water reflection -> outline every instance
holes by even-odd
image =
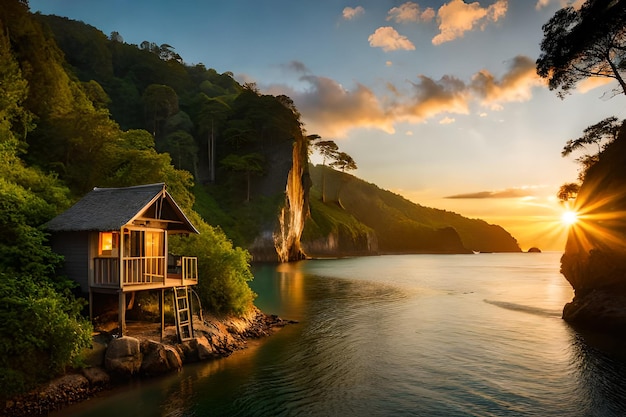
[[[577,381],[579,396],[577,400],[581,407],[582,415],[597,416],[624,416],[626,411],[626,339],[620,335],[612,335],[597,333],[572,331],[571,341],[573,365],[574,369],[572,377]]]
[[[185,367],[180,374],[131,387],[128,393],[116,394],[101,407],[93,406],[80,416],[227,416],[358,415],[377,416],[400,415],[435,416],[626,416],[626,344],[622,339],[580,334],[560,319],[560,308],[571,299],[571,290],[558,273],[558,256],[542,255],[530,257],[524,255],[486,256],[392,257],[255,266],[253,288],[259,295],[257,305],[264,311],[300,321],[225,359]]]

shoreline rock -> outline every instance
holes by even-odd
[[[160,328],[153,323],[137,325],[128,327],[127,335],[118,338],[104,334],[95,334],[92,349],[85,354],[86,367],[80,369],[72,370],[60,377],[54,379],[27,393],[8,400],[0,412],[0,416],[20,417],[25,416],[43,416],[88,399],[98,393],[126,383],[135,378],[151,378],[179,371],[185,364],[222,358],[247,347],[247,341],[268,336],[278,329],[295,322],[282,319],[275,315],[266,315],[256,308],[244,317],[208,317],[201,321],[198,317],[194,317],[194,339],[179,344],[174,326],[166,328],[165,337],[160,341]]]
[[[626,330],[626,295],[608,291],[598,290],[594,290],[582,296],[580,295],[575,296],[573,300],[564,306],[562,318],[567,322],[573,325],[598,331],[606,331],[613,332]]]

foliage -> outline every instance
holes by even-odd
[[[313,142],[313,147],[319,152],[322,157],[322,164],[325,165],[327,160],[333,161],[336,159],[339,152],[339,148],[335,142],[330,140],[320,140]]]
[[[590,77],[606,77],[618,80],[622,93],[626,93],[626,84],[622,75],[625,68],[623,63],[626,56],[626,1],[587,0],[578,10],[570,6],[559,10],[543,27],[544,37],[541,43],[541,54],[537,61],[537,73],[543,78],[547,78],[550,90],[556,90],[559,97],[563,98],[580,81]]]
[[[557,193],[559,201],[564,202],[575,199],[579,189],[586,176],[588,171],[599,161],[601,155],[609,145],[617,139],[623,122],[612,116],[586,128],[580,138],[568,140],[562,151],[562,156],[565,157],[578,150],[585,149],[589,145],[595,145],[596,149],[596,153],[586,153],[576,159],[581,166],[578,177],[578,183],[567,183],[562,185]]]
[[[240,315],[249,310],[256,296],[247,284],[253,279],[249,264],[250,258],[249,253],[239,247],[234,247],[221,230],[211,226],[200,219],[196,214],[192,212],[190,219],[199,231],[200,235],[191,235],[187,237],[174,237],[170,239],[170,246],[173,253],[183,253],[190,256],[197,256],[200,279],[196,288],[204,308],[219,314],[235,314]]]
[[[597,153],[600,153],[606,146],[609,143],[616,139],[622,122],[613,116],[605,119],[593,125],[586,128],[583,132],[583,136],[573,140],[568,140],[562,151],[562,156],[566,156],[579,149],[584,148],[588,145],[593,144],[597,146]]]
[[[230,154],[221,161],[221,165],[225,168],[235,173],[242,173],[245,177],[247,186],[246,191],[246,197],[245,201],[247,204],[250,200],[251,185],[252,175],[263,175],[263,170],[264,156],[258,153],[252,153],[243,155]]]
[[[560,202],[564,203],[571,200],[575,199],[580,189],[580,183],[564,183],[559,189],[557,193],[557,197]]]
[[[5,94],[0,102],[0,235],[0,320],[3,324],[0,328],[0,397],[5,399],[57,374],[76,361],[82,348],[88,346],[91,341],[91,326],[79,315],[85,303],[74,298],[69,291],[73,284],[66,279],[57,275],[56,271],[62,260],[60,256],[52,252],[43,233],[37,226],[51,218],[59,209],[69,206],[68,190],[53,176],[45,175],[36,169],[26,166],[18,156],[22,148],[20,141],[30,126],[23,121],[28,120],[28,111],[23,107],[27,92],[26,83],[21,75],[0,34],[0,51],[5,58],[0,65],[0,86],[5,86]]]
[[[330,163],[331,167],[340,169],[343,173],[347,170],[356,170],[357,168],[356,162],[354,160],[351,156],[344,152],[339,152],[336,157],[336,160]]]
[[[90,324],[80,313],[84,303],[77,300],[67,293],[57,291],[46,282],[29,275],[4,272],[0,268],[0,320],[3,324],[0,328],[0,392],[0,396],[5,398],[23,391],[60,373],[69,365],[77,365],[83,348],[90,346],[92,329]]]

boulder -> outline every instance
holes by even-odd
[[[174,348],[151,340],[146,340],[141,343],[141,347],[143,358],[140,369],[143,375],[154,376],[180,370],[182,366],[182,362],[178,353]]]
[[[563,312],[563,318],[567,321],[589,329],[605,331],[626,331],[626,296],[600,290],[595,290],[583,296],[575,297],[573,301],[565,305]]]
[[[110,382],[110,378],[109,374],[105,372],[102,368],[98,367],[88,367],[82,369],[82,375],[88,380],[91,387],[96,389],[103,388],[108,386]]]
[[[141,368],[142,360],[142,353],[140,347],[140,341],[135,338],[126,336],[111,340],[105,355],[105,369],[114,375],[126,378],[132,377],[133,375],[138,374]]]
[[[217,356],[214,348],[212,344],[210,344],[206,337],[201,336],[196,338],[197,342],[197,346],[198,356],[200,360],[205,360],[213,358]]]

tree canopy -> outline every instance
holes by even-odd
[[[618,81],[622,93],[626,93],[626,83],[622,77],[626,68],[624,59],[626,55],[626,0],[588,0],[578,9],[569,6],[560,10],[543,26],[544,37],[541,43],[541,54],[537,61],[537,73],[543,78],[547,78],[550,90],[557,90],[558,96],[562,98],[574,88],[579,81],[592,77],[608,77]]]

